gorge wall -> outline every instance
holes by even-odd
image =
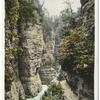
[[[52,35],[48,36],[48,37],[45,43],[45,45],[44,49],[45,47],[42,58],[42,62],[41,66],[39,70],[40,78],[41,78],[42,84],[50,84],[51,81],[56,77],[55,62],[54,52],[55,48],[54,50],[55,44],[55,37],[53,32],[49,33]]]
[[[44,37],[45,31],[44,33],[42,18],[43,20],[43,14],[41,6],[38,0],[14,0],[10,1],[6,0],[5,3],[6,8],[5,29],[6,40],[5,45],[5,52],[6,58],[5,56],[6,61],[5,68],[5,99],[8,100],[26,100],[26,98],[29,98],[34,97],[40,92],[42,88],[42,84],[49,84],[53,79],[56,75],[56,72],[54,68],[52,67],[56,66],[54,64],[55,62],[54,55],[55,37],[53,32],[49,33],[52,35],[48,36],[48,37],[46,41],[44,41]]]
[[[43,18],[44,12],[43,14],[42,8],[38,0],[5,0],[5,14],[6,12],[5,19],[5,99],[8,100],[26,100],[26,98],[29,98],[34,97],[40,92],[42,88],[42,84],[44,84],[48,85],[57,75],[57,74],[56,70],[61,71],[62,76],[67,83],[68,83],[72,90],[79,98],[79,100],[93,100],[94,96],[94,80],[93,76],[94,70],[94,0],[80,0],[81,4],[81,13],[78,21],[74,22],[74,17],[70,20],[66,19],[68,22],[73,21],[72,23],[73,28],[72,29],[68,27],[69,23],[68,25],[67,23],[65,27],[61,19],[60,25],[58,28],[57,32],[59,36],[55,37],[55,32],[52,31],[54,27],[53,25],[55,22],[52,23],[49,19],[48,17],[45,23],[46,23],[43,28]],[[69,33],[63,37],[62,38],[60,34],[64,30],[63,27],[65,28],[65,33]],[[60,40],[61,40],[61,45],[62,45],[61,49],[59,45]],[[60,57],[60,60],[56,57],[55,56],[55,55]],[[60,54],[59,52],[58,48],[60,48],[61,52]],[[59,34],[59,30],[62,31]],[[59,39],[55,41],[55,38]],[[51,26],[49,26],[50,24],[51,22]],[[46,19],[45,16],[44,19]],[[71,23],[70,26],[71,28]],[[72,33],[71,35],[69,34]],[[57,43],[54,42],[56,41]]]
[[[40,26],[36,25],[35,24],[33,28],[33,26],[29,26],[29,28],[27,30],[23,31],[21,40],[21,44],[20,44],[23,50],[22,54],[19,57],[19,74],[20,72],[19,76],[23,86],[24,90],[25,90],[25,94],[28,96],[36,96],[38,92],[39,93],[41,89],[41,81],[39,75],[36,70],[38,68],[39,68],[42,62],[41,63],[42,56],[44,45],[43,37],[42,28]]]
[[[31,97],[35,96],[40,92],[41,88],[41,81],[39,75],[36,71],[37,68],[40,67],[43,53],[44,45],[43,34],[41,26],[41,13],[39,12],[41,7],[38,0],[30,1],[32,0],[14,0],[10,1],[6,0],[5,3],[6,9],[5,30],[6,39],[5,46],[5,52],[6,58],[5,56],[6,61],[5,68],[5,99],[8,100],[26,100],[26,97]]]
[[[79,96],[79,100],[85,100],[83,99],[89,100],[93,100],[94,98],[94,0],[80,0],[81,4],[81,16],[78,17],[80,19],[77,24],[76,18],[77,19],[77,16],[73,22],[72,26],[69,27],[70,32],[69,30],[68,32],[70,33],[68,34],[62,38],[60,46],[60,51],[59,56],[60,60],[59,61],[61,65],[64,72],[63,71],[63,75],[65,75],[67,83],[69,84],[73,91],[73,92]],[[65,25],[65,31],[67,34],[66,30],[69,28],[67,26],[67,29]],[[75,23],[75,27],[71,27],[74,25]],[[79,27],[78,25],[79,22]]]

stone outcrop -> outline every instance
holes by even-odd
[[[5,11],[6,10],[5,26],[5,99],[8,100],[25,100],[25,93],[23,87],[19,78],[18,62],[18,44],[19,40],[17,32],[17,27],[16,29],[18,18],[19,3],[18,0],[13,0],[11,1],[6,1],[5,3],[6,7]],[[9,7],[10,5],[10,9]],[[13,9],[14,7],[14,11]]]
[[[39,71],[40,77],[43,85],[44,84],[49,84],[56,76],[56,70],[54,69],[55,65],[54,63],[55,63],[54,53],[55,41],[54,33],[52,33],[51,36],[50,35],[48,39],[47,37],[47,42],[45,43],[44,52],[42,59],[42,63],[40,68]]]
[[[23,52],[21,56],[20,57],[20,65],[19,70],[20,74],[20,78],[22,82],[25,92],[26,95],[29,96],[36,96],[36,95],[41,89],[41,83],[38,73],[37,74],[36,69],[40,67],[41,61],[43,50],[44,45],[43,36],[40,26],[37,26],[37,25],[33,27],[31,26],[25,31],[23,33],[23,37],[21,41],[22,43],[21,47],[23,48]]]
[[[51,69],[49,65],[49,67],[42,67],[39,73],[40,75],[40,79],[41,77],[42,84],[47,85],[49,85],[52,80],[56,77],[56,73],[55,69],[51,67]]]
[[[36,70],[38,66],[39,67],[40,67],[41,61],[44,45],[43,34],[41,26],[40,18],[41,18],[40,14],[38,11],[40,8],[39,2],[38,0],[34,0],[34,2],[30,3],[28,3],[32,0],[16,0],[8,1],[6,0],[5,3],[6,9],[5,28],[5,36],[6,34],[5,41],[5,58],[6,62],[5,67],[5,99],[8,100],[26,100],[27,97],[31,97],[36,96],[41,89],[41,81],[39,75]],[[35,18],[33,17],[33,13],[31,13],[31,9],[34,14]],[[25,6],[23,5],[27,5],[27,7]],[[29,9],[26,8],[29,7]],[[33,8],[34,5],[34,10]],[[24,13],[23,15],[23,11]],[[30,21],[31,19],[31,23]],[[36,22],[37,20],[37,24]],[[34,21],[34,25],[33,23]]]
[[[94,0],[86,0],[87,2],[86,3],[82,3],[82,10],[83,24],[83,31],[86,33],[91,33],[89,34],[94,35],[94,15],[95,17],[94,12]],[[81,0],[81,2],[85,2],[82,0]]]
[[[94,37],[95,31],[94,33],[95,25],[94,24],[95,20],[94,16],[95,16],[94,8],[96,7],[94,7],[95,3],[94,5],[95,1],[93,0],[86,0],[86,2],[85,2],[82,0],[80,1],[85,3],[81,3],[82,5],[82,12],[83,22],[82,26],[83,30],[82,31],[86,34],[86,38],[89,40],[90,38],[90,43],[88,44],[92,46],[90,48],[92,53],[91,55],[94,56]],[[84,77],[83,80],[83,85],[84,83],[83,90],[83,95],[85,95],[90,99],[88,100],[93,100],[94,98],[94,63],[91,65],[89,66],[91,67],[89,71],[89,75]],[[93,59],[94,61],[94,58]]]
[[[86,100],[93,100],[94,98],[94,91],[93,87],[94,87],[93,77],[94,79],[93,74],[94,76],[93,71],[94,70],[93,67],[89,66],[92,68],[86,70],[89,70],[89,72],[86,72],[82,73],[82,72],[79,74],[75,74],[72,70],[70,73],[67,69],[66,73],[67,71],[67,74],[65,74],[66,79],[69,84],[74,92],[78,95],[80,96],[81,100],[85,100],[84,99],[87,98]],[[84,32],[86,38],[91,40],[91,45],[93,45],[93,46],[91,49],[91,51],[93,51],[92,49],[94,48],[94,44],[93,44],[94,38],[94,0],[80,0],[81,2],[81,6],[82,4],[81,8],[82,12],[82,17],[81,15],[82,19],[82,27],[81,25],[82,29],[82,32]],[[84,75],[84,73],[89,73],[89,75]]]
[[[6,91],[6,95],[5,99],[8,100],[25,100],[25,95],[23,87],[21,83],[20,84],[20,80],[19,80],[15,82],[13,81],[11,85],[11,90],[7,92]]]
[[[80,69],[82,68],[77,69],[73,69],[78,65],[76,65],[73,63],[71,62],[75,61],[76,58],[75,56],[74,61],[72,57],[71,60],[70,60],[69,60],[71,55],[66,57],[66,54],[65,54],[65,58],[63,60],[61,64],[62,68],[64,72],[61,73],[60,78],[61,80],[63,77],[66,78],[66,81],[69,85],[75,94],[79,96],[79,100],[85,100],[83,99],[90,100],[94,100],[94,57],[93,59],[94,55],[94,27],[95,29],[94,24],[94,0],[80,0],[81,4],[81,11],[80,16],[77,17],[80,19],[80,23],[78,23],[79,24],[78,27],[82,28],[81,29],[82,34],[84,34],[84,40],[85,46],[84,44],[82,48],[85,47],[85,51],[87,51],[82,55],[83,59],[85,55],[88,54],[90,60],[88,60],[88,63],[90,63],[88,68]],[[81,63],[81,53],[79,53],[79,57]],[[69,51],[69,48],[65,48],[65,53],[68,51],[66,50],[68,49]],[[86,58],[85,57],[84,64],[83,62],[84,66],[84,67],[86,66],[85,62]],[[77,23],[75,25],[76,27],[74,28],[78,28],[77,27]],[[66,47],[66,46],[67,42],[66,42],[64,46]],[[75,42],[74,39],[73,41]],[[77,64],[79,63],[78,61]],[[68,54],[70,52],[67,53]],[[68,62],[70,61],[70,63]],[[71,42],[70,43],[71,45]],[[64,53],[63,54],[64,56]],[[77,56],[78,54],[76,55]]]

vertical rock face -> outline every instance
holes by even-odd
[[[82,0],[80,1],[85,3],[80,3],[82,4],[82,8],[83,20],[83,26],[82,24],[83,31],[86,35],[86,37],[89,41],[90,40],[88,44],[91,45],[90,48],[91,49],[90,52],[91,50],[90,54],[94,57],[94,28],[95,28],[94,24],[95,20],[94,15],[95,17],[94,9],[95,7],[93,6],[95,5],[94,2],[95,4],[94,0],[86,0],[86,2],[85,2]],[[90,65],[91,68],[89,72],[90,72],[90,75],[86,77],[89,79],[84,81],[84,86],[83,90],[86,91],[87,95],[89,96],[91,100],[94,98],[94,63]],[[94,60],[94,58],[92,59]]]
[[[20,80],[16,81],[13,81],[11,85],[11,90],[7,92],[6,93],[5,99],[8,100],[25,100],[25,95],[23,87],[21,83],[20,84]]]
[[[5,3],[6,9],[5,28],[5,36],[6,34],[5,41],[5,58],[6,62],[5,67],[5,99],[8,100],[26,100],[26,96],[28,96],[28,97],[37,95],[38,93],[41,89],[41,83],[40,78],[38,74],[36,69],[39,67],[40,67],[42,55],[42,53],[44,45],[42,29],[40,23],[40,19],[41,17],[38,11],[39,10],[38,7],[40,6],[38,0],[35,0],[32,4],[31,2],[30,4],[31,0],[10,0],[12,1],[6,0]],[[36,20],[37,22],[40,25],[36,25]],[[32,9],[32,14],[31,12]],[[35,17],[32,16],[34,15]],[[34,26],[33,24],[34,22]],[[31,24],[28,24],[29,23]]]
[[[80,0],[81,2],[82,8],[81,6],[82,12],[82,16],[83,20],[82,25],[82,31],[83,31],[85,35],[87,40],[90,40],[88,44],[91,45],[90,48],[92,50],[88,51],[91,55],[95,56],[94,55],[94,0]],[[84,75],[81,77],[76,75],[76,76],[69,77],[71,78],[71,81],[69,79],[70,84],[71,83],[71,84],[73,88],[76,84],[78,86],[76,87],[80,90],[80,94],[83,96],[88,98],[88,100],[93,100],[94,98],[94,88],[93,90],[94,86],[94,78],[93,80],[94,76],[94,71],[93,73],[94,69],[94,65],[92,64],[89,66],[92,68],[86,70],[89,70],[89,75],[86,75],[85,77],[84,73],[80,73]],[[92,51],[92,55],[91,53]]]
[[[94,35],[94,15],[95,17],[94,12],[94,0],[86,0],[86,2],[85,2],[82,0],[80,1],[85,3],[80,3],[82,4],[82,8],[83,20],[83,31],[87,33],[91,33],[89,34]]]
[[[41,89],[41,83],[40,78],[37,72],[37,68],[39,68],[41,63],[42,53],[44,45],[43,36],[40,26],[35,25],[34,27],[30,26],[27,30],[23,32],[23,37],[21,42],[22,42],[23,53],[22,54],[20,57],[20,65],[19,69],[20,73],[20,78],[22,82],[25,92],[26,95],[29,96],[35,96]]]
[[[68,55],[66,58],[66,55],[62,63],[62,68],[65,72],[64,73],[65,78],[66,76],[67,84],[68,82],[70,86],[75,93],[79,96],[80,100],[85,100],[83,99],[90,100],[94,100],[94,57],[93,59],[94,55],[94,0],[80,0],[81,2],[82,7],[81,5],[82,15],[81,13],[82,22],[80,24],[82,34],[84,34],[84,38],[85,37],[83,42],[86,44],[82,46],[86,48],[83,50],[87,51],[82,55],[83,58],[87,53],[87,55],[89,58],[89,60],[85,59],[83,63],[84,64],[84,68],[82,71],[80,67],[78,71],[76,68],[76,70],[74,69],[77,65],[71,63],[76,60],[78,58],[76,58],[73,60],[71,57],[70,63],[69,65],[68,62]],[[76,56],[78,55],[81,63],[82,59],[81,61],[81,54],[77,54]],[[66,53],[69,48],[66,48],[65,53]],[[87,63],[89,65],[87,66],[89,67],[85,68]],[[85,60],[89,61],[88,62],[88,63],[85,62]],[[67,42],[66,42],[64,46],[66,46]],[[69,58],[70,60],[70,56],[71,56],[70,54]],[[72,60],[74,61],[71,62],[71,60]],[[76,65],[73,67],[71,66]],[[64,56],[64,53],[63,54]]]
[[[17,56],[18,52],[17,53],[18,49],[18,44],[19,40],[17,32],[17,27],[16,29],[18,18],[19,3],[18,0],[13,0],[11,1],[6,1],[5,3],[6,9],[5,7],[6,12],[5,25],[5,99],[8,100],[25,100],[25,95],[24,90],[19,78],[18,62],[18,54]]]
[[[56,76],[56,72],[54,68],[55,64],[54,66],[55,59],[54,58],[54,53],[55,39],[54,34],[53,32],[49,38],[47,38],[46,44],[45,42],[44,55],[43,53],[41,68],[40,66],[39,72],[42,83],[43,84],[49,84]]]

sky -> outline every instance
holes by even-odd
[[[45,0],[45,2],[44,6],[48,11],[50,16],[57,16],[55,15],[59,16],[60,13],[63,9],[64,11],[64,9],[66,6],[67,5],[63,2],[66,0]],[[73,11],[76,12],[78,7],[79,9],[81,5],[80,3],[80,0],[70,0]],[[41,4],[42,3],[43,3],[44,0],[39,0]]]

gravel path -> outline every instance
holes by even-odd
[[[67,80],[64,80],[60,82],[63,90],[64,92],[64,96],[66,99],[67,100],[79,100],[77,95],[75,95],[71,89],[66,81]]]

